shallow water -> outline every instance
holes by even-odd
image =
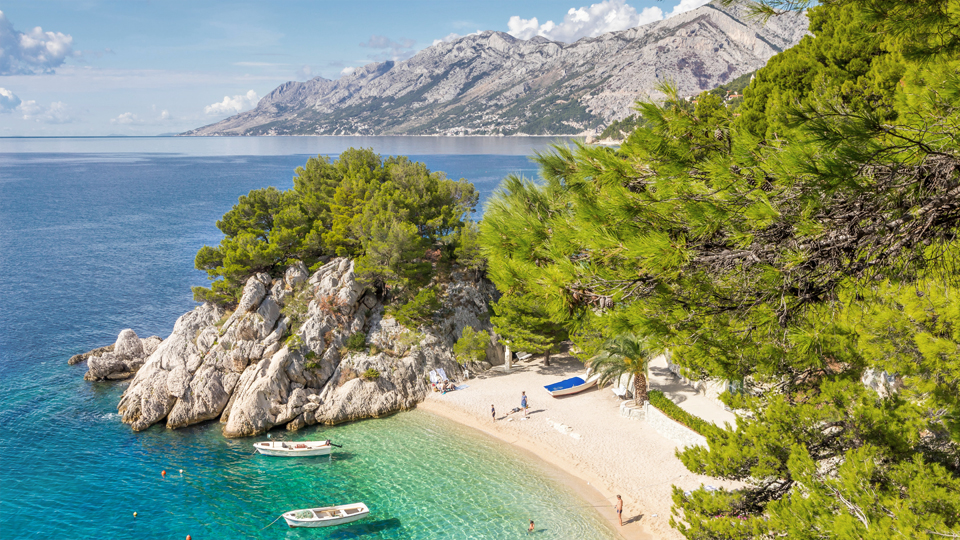
[[[281,145],[275,140],[218,140],[0,139],[0,296],[3,300],[0,352],[0,538],[195,538],[525,538],[528,519],[537,520],[539,538],[614,538],[616,533],[576,496],[541,467],[494,440],[425,413],[413,412],[331,428],[308,429],[295,435],[275,430],[275,436],[297,439],[313,437],[329,438],[345,446],[331,458],[287,459],[252,456],[251,440],[224,440],[216,422],[175,431],[156,426],[138,434],[119,422],[115,407],[126,383],[89,383],[82,380],[84,366],[66,366],[68,356],[113,342],[120,329],[131,327],[141,336],[168,334],[177,316],[193,307],[189,286],[206,283],[204,275],[191,267],[198,247],[220,241],[215,221],[248,190],[273,185],[284,190],[292,186],[293,169],[314,153],[336,153],[358,141],[343,141],[344,146],[302,149],[310,140]],[[428,141],[434,151],[447,145],[459,154],[417,152],[415,145],[404,150],[434,169],[474,181],[486,196],[506,174],[536,175],[536,168],[522,155],[507,155],[507,148],[541,149],[527,140],[498,142],[502,155],[470,152],[466,141]],[[373,510],[370,519],[325,530],[288,529],[280,521],[261,531],[283,510],[364,500]],[[385,155],[397,151],[373,147]]]

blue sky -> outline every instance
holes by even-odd
[[[565,42],[660,19],[705,4],[707,0],[604,0],[592,3],[575,0],[391,0],[310,1],[128,0],[0,0],[0,136],[152,135],[182,131],[208,124],[256,106],[256,101],[284,82],[320,76],[335,79],[355,68],[375,61],[406,59],[437,41],[484,30],[505,31],[523,39],[538,35]]]

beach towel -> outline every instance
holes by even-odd
[[[436,372],[437,371],[431,370],[429,373],[429,379],[431,383],[435,384],[439,382],[438,376]]]
[[[459,390],[463,390],[468,388],[470,386],[466,385],[460,385],[455,387],[455,389],[459,391]]]
[[[437,372],[441,378],[441,380],[448,380],[448,378],[443,368],[439,368],[438,367]]]

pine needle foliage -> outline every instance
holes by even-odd
[[[194,287],[196,300],[229,305],[237,301],[246,279],[261,271],[277,277],[286,269],[288,259],[298,259],[311,266],[331,256],[344,256],[357,258],[357,274],[380,293],[406,297],[429,281],[432,265],[424,256],[428,249],[437,250],[449,259],[455,259],[458,249],[467,254],[471,267],[477,267],[474,248],[461,248],[461,229],[478,202],[478,194],[472,184],[463,179],[455,181],[403,156],[383,158],[371,150],[350,148],[335,159],[319,155],[296,169],[293,190],[281,191],[273,187],[254,190],[243,196],[216,224],[225,236],[218,247],[204,246],[197,253],[195,264],[198,269],[205,270],[212,282],[210,288]]]
[[[537,156],[543,183],[508,179],[489,203],[481,229],[481,245],[490,262],[490,276],[505,296],[530,297],[575,335],[603,329],[607,337],[633,333],[652,350],[669,350],[692,378],[743,380],[745,393],[722,398],[740,414],[736,428],[708,430],[708,447],[691,447],[678,454],[690,471],[743,482],[742,490],[675,492],[672,524],[688,538],[960,538],[960,317],[956,313],[960,292],[960,63],[960,10],[956,2],[928,0],[822,0],[818,3],[787,0],[755,3],[757,16],[769,18],[786,9],[809,8],[812,34],[759,70],[735,116],[715,100],[699,98],[693,108],[666,86],[664,102],[637,105],[644,121],[618,149],[574,145]]]

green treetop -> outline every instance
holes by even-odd
[[[310,267],[326,256],[347,256],[357,258],[359,275],[382,292],[391,291],[402,294],[408,289],[429,279],[431,263],[424,258],[428,249],[437,249],[449,259],[455,258],[464,221],[477,205],[478,193],[467,180],[454,181],[404,157],[383,158],[369,150],[349,149],[334,160],[321,156],[309,159],[304,167],[297,167],[293,190],[282,192],[272,187],[254,190],[244,197],[216,223],[225,236],[218,247],[205,246],[196,254],[196,267],[207,272],[213,282],[210,289],[195,287],[196,299],[228,304],[236,301],[246,279],[257,271],[279,276],[290,259],[300,259]]]

